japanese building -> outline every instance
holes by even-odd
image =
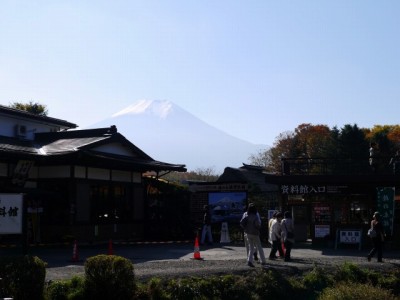
[[[278,185],[266,183],[264,169],[260,167],[244,164],[240,168],[226,167],[223,173],[219,177],[216,182],[191,182],[188,189],[192,192],[191,199],[191,212],[192,222],[200,227],[203,221],[204,205],[208,205],[210,209],[213,232],[220,233],[222,223],[226,222],[229,226],[229,230],[232,239],[242,239],[242,229],[238,224],[249,202],[255,203],[265,224],[267,225],[268,207],[279,207]],[[266,226],[262,226],[261,237],[265,240],[268,234]]]
[[[267,220],[268,214],[268,210],[279,207],[280,205],[280,199],[278,191],[278,185],[276,184],[270,183],[265,180],[266,173],[264,168],[262,167],[245,164],[243,166],[238,168],[226,167],[223,174],[218,178],[217,183],[223,183],[236,182],[245,183],[247,187],[247,202],[255,203],[263,219]]]
[[[279,209],[292,211],[294,220],[297,240],[311,239],[315,243],[321,242],[331,244],[344,242],[362,244],[369,242],[366,237],[366,233],[370,226],[370,222],[375,211],[380,211],[385,229],[388,245],[399,247],[400,227],[400,175],[387,168],[373,171],[369,168],[368,159],[283,159],[282,164],[282,175],[266,175],[265,180],[269,183],[275,183],[280,187],[278,192],[281,204]]]
[[[63,120],[34,114],[0,105],[0,193],[23,193],[26,209],[28,233],[30,242],[60,241],[72,238],[85,241],[104,240],[111,238],[141,238],[145,235],[149,216],[147,193],[143,178],[144,172],[153,172],[157,177],[171,171],[186,172],[185,165],[165,163],[153,159],[119,133],[116,127],[76,130],[77,125]]]

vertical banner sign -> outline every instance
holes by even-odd
[[[22,234],[22,229],[23,201],[23,194],[0,194],[0,234]]]
[[[377,209],[381,216],[381,220],[385,231],[387,233],[393,234],[394,211],[395,201],[394,202],[395,194],[395,187],[377,187]]]
[[[21,160],[19,160],[13,174],[12,183],[19,186],[23,186],[25,183],[29,176],[29,172],[34,163],[33,161]]]

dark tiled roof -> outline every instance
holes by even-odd
[[[39,154],[38,151],[33,145],[31,141],[23,140],[19,140],[19,139],[2,136],[0,136],[0,151],[3,152],[15,152],[27,154]]]
[[[186,172],[185,165],[181,164],[172,164],[158,161],[151,159],[146,159],[133,157],[129,157],[112,154],[108,153],[92,151],[84,151],[83,153],[86,157],[90,157],[95,158],[99,161],[104,161],[106,160],[110,162],[115,166],[118,165],[122,166],[132,165],[144,172],[145,171],[156,171],[171,170],[181,172]]]
[[[77,130],[58,132],[37,133],[35,140],[43,146],[42,150],[47,152],[48,155],[52,155],[61,153],[87,149],[115,142],[124,145],[130,149],[138,156],[147,159],[151,160],[153,159],[133,144],[117,131],[115,125],[107,128],[102,128],[82,130]]]
[[[267,192],[276,191],[278,188],[276,184],[271,184],[267,183],[266,179],[267,175],[264,171],[264,169],[260,167],[248,165],[244,165],[243,167],[237,168],[233,168],[229,167],[225,168],[224,173],[218,178],[217,182],[245,182],[253,186],[257,186],[259,190],[263,192]]]
[[[68,122],[64,120],[59,119],[41,115],[34,114],[29,112],[12,108],[0,105],[0,114],[4,113],[3,114],[25,118],[55,125],[61,126],[67,128],[75,128],[79,127],[76,124]]]
[[[110,139],[110,137],[86,137],[82,138],[74,138],[66,139],[68,138],[58,139],[53,141],[42,145],[41,150],[43,154],[48,155],[52,155],[61,154],[69,152],[73,152],[77,151],[83,147],[92,146],[98,142]]]
[[[107,164],[112,167],[115,164],[125,168],[135,167],[143,171],[156,171],[171,170],[184,172],[186,169],[184,164],[172,164],[156,161],[130,142],[125,137],[118,133],[114,126],[109,128],[103,128],[95,129],[58,132],[40,133],[36,134],[34,141],[24,140],[19,140],[15,138],[4,137],[0,136],[0,151],[17,155],[29,154],[44,158],[45,157],[56,159],[59,157],[69,157],[73,159],[70,155],[79,154],[81,158],[84,157],[95,164]],[[132,157],[128,156],[118,155],[93,150],[97,147],[111,143],[120,143],[132,152]]]

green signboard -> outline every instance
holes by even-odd
[[[385,231],[387,233],[393,234],[394,209],[395,203],[395,187],[377,187],[377,209],[381,216],[381,220]]]

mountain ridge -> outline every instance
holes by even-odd
[[[121,134],[155,160],[177,164],[185,164],[189,172],[197,169],[212,168],[218,174],[222,174],[225,167],[239,167],[247,161],[249,157],[268,146],[254,144],[235,137],[207,123],[170,101],[164,100],[139,100],[108,117],[88,127],[90,128],[116,126]]]

